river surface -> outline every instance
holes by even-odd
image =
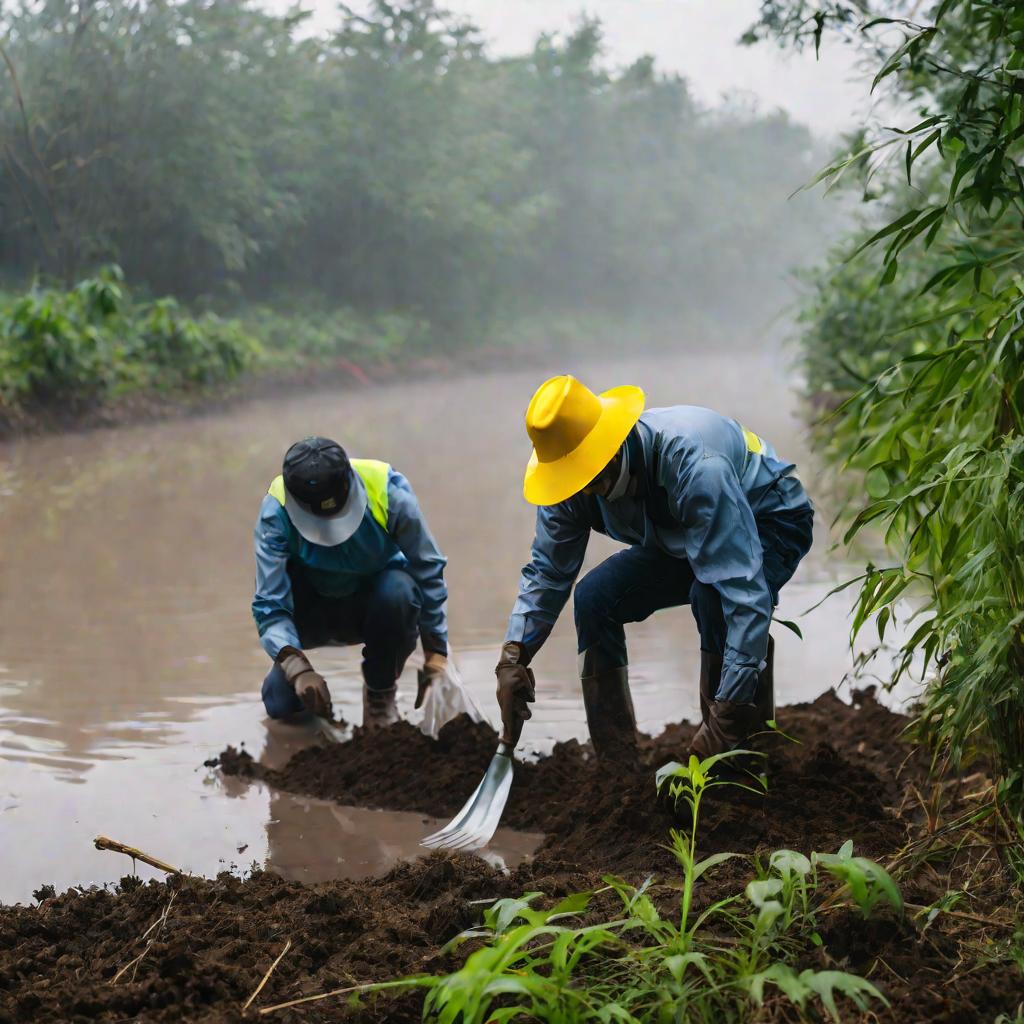
[[[493,667],[532,534],[533,512],[520,495],[529,446],[521,419],[529,397],[546,374],[534,369],[255,401],[216,416],[16,442],[0,448],[0,901],[28,901],[41,882],[64,886],[114,881],[132,868],[126,857],[93,849],[92,838],[101,833],[201,875],[258,863],[293,878],[364,877],[419,854],[418,838],[442,824],[422,816],[345,808],[226,781],[202,764],[229,743],[243,743],[254,755],[278,762],[315,737],[291,726],[268,727],[258,693],[268,665],[249,614],[253,576],[251,536],[258,507],[289,443],[310,433],[335,437],[354,455],[386,459],[410,478],[449,564],[451,640],[462,676],[495,722]],[[575,371],[596,389],[632,382],[646,389],[649,406],[685,402],[707,405],[738,418],[795,463],[821,513],[829,504],[811,464],[784,360],[775,352],[611,361]],[[819,514],[815,547],[783,594],[779,616],[799,620],[804,640],[777,627],[776,687],[779,704],[809,699],[840,683],[851,667],[846,594],[803,616],[832,586],[857,571],[831,550],[826,514]],[[698,639],[688,608],[664,611],[628,630],[634,700],[641,727],[650,731],[697,710]],[[539,697],[523,742],[537,751],[585,731],[569,609],[535,663]],[[329,648],[312,657],[330,683],[336,708],[349,722],[361,720],[358,648]],[[487,856],[511,865],[528,856],[540,837],[501,831]],[[400,707],[412,718],[412,662],[400,683]],[[616,548],[597,536],[591,541],[585,571]],[[139,864],[143,878],[159,874]]]

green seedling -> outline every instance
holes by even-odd
[[[853,840],[847,840],[836,854],[812,854],[814,862],[843,881],[851,896],[866,919],[875,907],[879,902],[887,902],[899,913],[903,913],[903,902],[898,888],[889,874],[878,864],[866,858],[853,856]]]
[[[767,983],[775,986],[802,1011],[810,999],[819,999],[833,1021],[840,1022],[841,1016],[836,1001],[836,994],[847,996],[861,1012],[868,1010],[870,1001],[877,1000],[887,1005],[887,1001],[877,988],[865,979],[845,972],[804,970],[798,974],[789,965],[777,963],[749,979],[749,989],[751,997],[759,1007],[763,1005],[764,987]]]

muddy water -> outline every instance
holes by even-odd
[[[43,881],[61,886],[116,879],[130,867],[125,859],[92,850],[91,838],[101,832],[200,874],[256,861],[303,879],[370,874],[417,853],[417,839],[436,823],[414,816],[340,809],[255,788],[229,788],[201,764],[231,741],[271,760],[317,737],[284,726],[267,731],[258,688],[268,666],[249,615],[252,581],[251,530],[260,501],[288,443],[311,432],[336,437],[354,454],[386,459],[409,476],[449,562],[451,636],[463,675],[483,707],[493,714],[493,665],[532,532],[532,512],[519,495],[527,449],[521,413],[542,371],[476,376],[256,402],[215,417],[21,442],[0,451],[0,900],[24,900]],[[651,404],[697,401],[738,417],[800,465],[812,496],[828,505],[816,487],[781,357],[763,353],[604,364],[584,375],[597,387],[629,382],[645,387]],[[682,609],[660,613],[629,631],[634,697],[641,725],[650,730],[696,709],[697,636],[689,612]],[[840,681],[849,668],[847,603],[839,598],[800,620],[804,641],[778,629],[777,686],[780,703],[810,698]],[[586,731],[577,690],[571,616],[567,613],[536,663],[540,695],[524,740],[538,749]],[[821,515],[816,547],[784,593],[780,616],[795,618],[850,572],[831,552]],[[314,656],[346,720],[360,721],[357,649],[329,649]],[[537,838],[505,833],[494,844],[493,855],[512,864],[528,854]],[[615,546],[595,537],[588,552],[588,567],[607,555]],[[403,682],[400,703],[411,714],[411,665]]]

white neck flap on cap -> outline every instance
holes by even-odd
[[[339,512],[330,516],[315,515],[285,488],[285,509],[290,520],[302,537],[311,543],[327,547],[337,546],[348,540],[361,525],[367,506],[367,494],[361,477],[353,469],[352,474],[353,480],[346,502]]]

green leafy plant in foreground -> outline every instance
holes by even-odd
[[[715,776],[718,758],[665,765],[656,775],[658,789],[672,801],[684,800],[692,812],[689,831],[671,830],[670,848],[683,873],[681,881],[658,885],[650,876],[639,887],[608,875],[603,889],[572,894],[545,910],[537,906],[543,895],[533,891],[520,898],[499,900],[485,911],[483,926],[458,935],[449,948],[471,941],[481,942],[459,970],[441,977],[409,979],[410,983],[427,988],[423,1019],[441,1024],[499,1024],[519,1018],[563,1024],[591,1021],[616,1022],[744,1021],[763,1003],[770,988],[802,1010],[818,1003],[833,1020],[841,1020],[840,998],[864,1011],[872,1000],[886,1001],[868,980],[844,972],[795,967],[821,943],[814,916],[821,905],[818,867],[840,878],[866,915],[884,901],[901,910],[899,892],[881,867],[854,855],[848,843],[835,855],[805,855],[789,850],[774,851],[763,863],[736,853],[720,852],[698,859],[696,845],[701,803],[709,788],[731,784]],[[697,910],[694,899],[696,882],[726,861],[741,858],[751,863],[757,876],[743,890]],[[677,909],[669,916],[654,898],[654,893],[679,893]],[[607,897],[614,897],[614,913],[607,910]]]

